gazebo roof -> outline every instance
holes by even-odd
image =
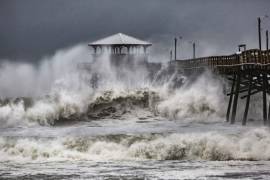
[[[88,44],[90,46],[109,46],[118,45],[122,45],[139,46],[137,45],[146,46],[151,46],[152,44],[148,42],[135,38],[131,36],[125,35],[127,34],[118,33],[113,35],[112,35],[99,40],[93,42]]]

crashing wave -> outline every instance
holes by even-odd
[[[108,160],[144,160],[148,159],[157,160],[209,160],[216,161],[239,160],[270,160],[270,134],[267,129],[259,128],[251,131],[238,134],[224,134],[215,132],[199,133],[160,135],[156,134],[152,135],[114,135],[94,137],[86,137],[52,138],[48,139],[44,138],[27,138],[5,137],[0,137],[0,161],[17,160],[47,160]]]
[[[93,96],[82,96],[78,94],[67,92],[62,92],[58,94],[35,100],[28,98],[18,98],[14,100],[9,99],[2,102],[0,108],[1,116],[0,114],[2,125],[11,125],[15,123],[37,123],[41,125],[54,125],[66,121],[75,121],[105,118],[119,118],[122,114],[130,113],[137,108],[149,108],[151,104],[157,95],[155,92],[145,89],[140,90],[131,90],[123,92],[107,91],[101,92]]]
[[[39,99],[23,98],[19,98],[15,100],[7,100],[1,102],[0,111],[0,121],[3,126],[11,126],[14,124],[27,124],[54,125],[65,122],[69,122],[86,121],[94,119],[111,118],[115,119],[119,118],[125,114],[131,114],[138,109],[143,109],[162,116],[177,120],[186,121],[200,121],[219,120],[224,117],[224,96],[219,84],[213,81],[209,81],[209,76],[203,76],[195,82],[187,87],[184,86],[177,89],[172,89],[168,87],[157,87],[125,89],[119,90],[114,89],[110,90],[103,90],[97,89],[95,92],[89,91],[80,92],[76,91],[69,91],[65,89],[58,90],[50,95]]]
[[[124,92],[119,93],[121,94],[115,94],[115,92],[111,91],[106,91],[101,95],[95,98],[94,102],[93,102],[88,105],[87,116],[90,118],[100,118],[107,117],[118,118],[122,115],[128,113],[130,113],[137,108],[141,108],[145,109],[149,108],[153,101],[157,95],[155,92],[145,89],[141,89],[143,90],[135,90]]]

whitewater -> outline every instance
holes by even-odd
[[[248,126],[242,127],[239,122],[234,125],[227,123],[225,119],[226,108],[228,99],[225,94],[228,85],[224,78],[215,75],[207,71],[197,77],[188,77],[180,73],[172,72],[166,72],[166,64],[150,79],[147,67],[141,66],[132,71],[123,68],[117,69],[112,66],[108,55],[103,55],[102,60],[97,62],[91,59],[88,49],[83,44],[57,51],[54,55],[43,58],[40,64],[36,65],[21,63],[11,63],[7,60],[3,60],[0,69],[0,179],[268,179],[270,175],[269,171],[270,163],[270,132],[268,127],[262,126],[261,113],[261,104],[255,99],[251,109]],[[92,71],[82,71],[77,65],[83,62],[91,63]],[[98,75],[98,86],[93,87],[90,80]],[[241,119],[243,105],[239,106],[238,120]]]

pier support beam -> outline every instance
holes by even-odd
[[[231,124],[234,124],[235,122],[237,107],[239,92],[240,85],[241,79],[241,75],[240,68],[237,73],[236,82],[236,88],[234,94],[234,98],[233,102],[232,113]]]
[[[268,114],[268,125],[270,125],[270,101],[269,99],[269,103]],[[270,85],[268,79],[269,81],[268,76],[269,75],[265,75],[267,76],[267,90],[270,91]]]
[[[266,125],[267,121],[267,99],[266,95],[267,85],[267,77],[266,73],[264,73],[262,74],[263,78],[262,76],[263,80],[262,78],[263,82],[263,117],[264,125]]]
[[[270,101],[269,103],[268,116],[268,123],[270,126]]]
[[[247,117],[249,109],[250,100],[252,85],[253,81],[252,83],[253,78],[251,72],[249,75],[249,83],[248,92],[247,96],[245,109],[244,114],[243,120],[242,121],[242,125],[246,125]]]
[[[235,85],[236,77],[236,75],[234,75],[232,84],[231,89],[229,101],[227,109],[226,120],[228,123],[229,121],[231,109],[231,106],[233,98]]]

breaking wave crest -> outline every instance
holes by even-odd
[[[12,100],[7,100],[2,102],[0,108],[0,121],[2,125],[11,126],[14,124],[28,124],[53,125],[61,121],[75,121],[108,118],[118,118],[127,113],[131,114],[138,109],[144,109],[152,112],[157,115],[161,115],[172,119],[186,121],[199,121],[206,120],[204,121],[216,120],[224,116],[221,106],[222,106],[222,98],[216,98],[219,88],[212,89],[206,88],[205,89],[199,88],[196,85],[189,90],[181,89],[164,92],[160,89],[154,88],[146,88],[121,91],[108,90],[95,93],[84,93],[80,93],[63,90],[40,99],[23,98],[19,98]],[[212,95],[204,95],[204,93],[208,93]]]
[[[75,93],[71,93],[67,91],[55,94],[38,100],[34,100],[30,98],[17,98],[13,100],[11,99],[3,101],[0,108],[1,115],[0,116],[2,125],[8,125],[28,123],[37,123],[41,125],[53,125],[59,121],[79,121],[83,119],[85,120],[108,118],[118,118],[122,115],[136,110],[136,108],[149,108],[150,102],[156,96],[154,92],[145,89],[143,90],[131,90],[124,92],[106,91],[90,96],[82,96]]]
[[[174,119],[179,119],[182,121],[202,121],[209,122],[218,120],[220,121],[224,116],[225,98],[223,93],[222,84],[209,73],[205,73],[193,82],[190,85],[188,82],[181,87],[172,91],[168,94],[164,96],[162,101],[157,105],[158,112],[162,115],[169,118]]]
[[[224,134],[215,132],[199,133],[178,134],[164,135],[114,135],[95,137],[79,137],[43,139],[41,138],[30,138],[0,137],[0,153],[1,161],[7,161],[12,160],[21,161],[34,160],[38,161],[49,160],[109,160],[144,160],[148,159],[157,160],[213,160],[217,161],[234,160],[270,160],[270,133],[265,129],[259,128],[251,131],[238,134]]]
[[[3,126],[11,126],[14,124],[27,124],[54,125],[61,121],[72,121],[89,120],[103,118],[118,118],[125,114],[134,112],[137,108],[145,109],[159,115],[172,119],[184,121],[206,121],[217,120],[224,117],[223,106],[224,108],[224,100],[221,88],[213,84],[206,83],[208,76],[196,80],[198,81],[188,87],[184,87],[177,89],[170,89],[162,87],[153,87],[116,90],[117,89],[94,91],[90,88],[86,88],[82,91],[74,91],[63,89],[58,89],[49,95],[39,99],[29,98],[18,98],[5,100],[1,102],[0,111],[0,121]]]

